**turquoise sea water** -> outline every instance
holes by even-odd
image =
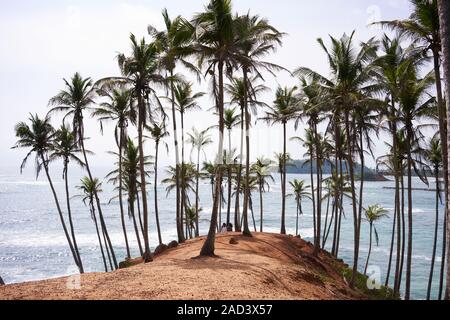
[[[0,169],[0,274],[7,284],[44,279],[73,274],[77,272],[72,260],[58,217],[50,190],[46,181],[41,177],[37,182],[31,171],[21,176],[16,168]],[[414,195],[414,232],[412,282],[412,294],[415,299],[425,299],[432,251],[435,211],[435,196],[434,192],[416,191]],[[394,191],[382,187],[394,187],[393,182],[365,182],[364,206],[378,204],[390,210],[390,217],[378,222],[379,246],[373,248],[370,268],[381,273],[380,280],[384,282],[388,262],[392,227]],[[89,211],[82,203],[80,199],[73,199],[72,206],[77,237],[86,272],[102,271],[102,262],[94,227]],[[118,259],[122,260],[125,256],[125,247],[120,222],[120,214],[118,202],[108,203],[113,196],[112,187],[104,183],[101,197],[107,224]],[[280,232],[281,189],[279,184],[280,178],[275,174],[276,181],[271,187],[270,192],[264,194],[265,214],[265,232]],[[165,185],[158,184],[160,215],[164,243],[176,240],[174,195],[166,196]],[[346,217],[343,223],[340,257],[351,264],[353,255],[353,224],[351,210],[347,202]],[[211,189],[209,181],[203,181],[200,188],[202,212],[201,233],[207,233],[211,209]],[[311,203],[306,200],[303,205],[305,214],[301,218],[301,236],[309,241],[313,235]],[[296,205],[293,197],[287,200],[287,223],[288,233],[295,234],[295,219]],[[368,224],[363,221],[361,249],[360,269],[363,269],[368,250]],[[436,276],[433,288],[436,297],[441,259],[442,228],[440,230]],[[60,172],[55,172],[54,177],[60,200],[64,200],[64,188]],[[131,221],[127,221],[130,241],[134,256],[138,255],[137,243],[134,236]],[[152,245],[157,244],[155,220],[151,209],[150,228]],[[253,194],[256,225],[259,226],[259,194]],[[72,195],[77,193],[74,187],[83,175],[77,171],[71,175]],[[299,179],[309,180],[309,176],[297,175],[289,175],[288,180]],[[94,169],[94,175],[104,177],[108,170]],[[427,187],[416,178],[413,186],[420,188]],[[153,209],[153,190],[149,196]],[[440,227],[442,227],[443,211],[440,213]],[[225,218],[226,208],[222,210]]]

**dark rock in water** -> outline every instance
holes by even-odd
[[[157,246],[154,252],[155,257],[156,256],[161,254],[168,250],[170,248],[166,245],[164,244],[160,244],[162,245]]]
[[[232,245],[238,245],[239,243],[235,238],[231,238],[229,243]]]
[[[169,243],[168,248],[168,249],[172,249],[178,247],[178,245],[179,245],[177,241],[173,241]]]
[[[5,284],[2,278],[1,277],[0,275],[0,286],[6,285]]]

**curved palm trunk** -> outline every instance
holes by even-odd
[[[213,207],[210,226],[208,235],[206,240],[200,252],[200,256],[214,256],[215,252],[215,244],[216,230],[218,215],[218,209],[221,202],[220,193],[221,193],[222,177],[222,171],[220,167],[216,171],[216,178],[214,202]],[[222,164],[223,152],[224,123],[223,119],[224,113],[224,85],[223,68],[224,66],[223,61],[219,61],[218,65],[219,75],[219,94],[218,98],[219,120],[219,139],[218,150],[219,164]]]
[[[232,190],[232,165],[231,163],[227,163],[228,173],[228,177],[227,181],[228,185],[228,190],[227,209],[227,227],[231,222],[231,210]],[[232,151],[231,134],[231,130],[228,130],[229,150],[229,159],[231,162]]]
[[[95,212],[95,208],[93,204],[93,199],[91,199],[90,203],[90,207],[92,218],[93,218],[96,229],[97,236],[101,252],[103,263],[104,264],[105,272],[108,272],[108,268],[106,258],[104,251],[99,228]]]
[[[179,148],[177,127],[176,114],[175,100],[174,93],[174,79],[173,81],[174,76],[173,69],[170,73],[171,75],[171,79],[170,84],[171,88],[172,110],[173,125],[174,137],[174,142],[176,161],[176,224],[177,228],[178,242],[181,243],[185,242],[185,239],[183,229],[183,223],[180,210],[181,206],[180,199],[181,199],[180,186],[180,161]]]
[[[333,222],[333,216],[331,217],[330,222],[328,225],[328,222],[329,217],[330,201],[330,197],[328,194],[327,201],[327,207],[325,220],[323,233],[322,240],[322,248],[325,248],[327,237],[327,230],[329,230],[332,224]],[[328,192],[329,195],[329,190],[327,190]],[[330,226],[330,227],[327,226],[329,225]]]
[[[390,252],[389,256],[388,267],[386,276],[385,287],[388,287],[389,285],[391,274],[393,258],[394,247],[395,243],[395,238],[396,224],[397,216],[398,214],[396,209],[394,209],[394,214],[392,226],[392,232],[391,239]],[[395,202],[397,202],[397,199],[395,199]]]
[[[283,124],[283,152],[282,169],[282,173],[281,171],[282,177],[282,202],[281,223],[281,234],[285,235],[286,233],[285,217],[286,213],[286,166],[287,144],[287,127],[285,121]]]
[[[127,256],[128,259],[131,259],[131,254],[128,239],[126,228],[123,201],[123,183],[122,179],[123,149],[123,128],[120,128],[119,149],[119,199],[121,218],[121,222],[126,246]]]
[[[118,270],[118,265],[114,250],[112,245],[104,218],[100,200],[98,196],[97,190],[94,190],[94,197],[100,221],[100,225],[106,239],[105,244],[106,250],[111,252],[111,254],[114,264],[114,268]],[[80,141],[83,155],[85,162],[86,170],[91,181],[94,180],[90,168],[85,147],[84,142],[84,138],[81,138]],[[83,127],[81,130],[84,131]],[[84,137],[84,132],[83,135]]]
[[[356,276],[358,271],[359,253],[359,243],[360,239],[359,232],[359,219],[356,204],[355,180],[354,173],[354,166],[352,152],[352,143],[349,117],[349,113],[346,111],[345,118],[345,127],[347,138],[347,146],[348,168],[350,179],[351,187],[352,205],[354,224],[354,256],[352,278],[350,284],[352,288],[355,284]]]
[[[140,92],[138,99],[139,108],[138,123],[138,137],[139,157],[140,177],[141,183],[142,205],[143,213],[144,235],[144,259],[146,263],[151,262],[153,258],[151,252],[149,243],[148,228],[148,212],[147,189],[146,181],[145,164],[145,160],[143,142],[144,113],[146,112],[142,95]]]
[[[72,216],[71,206],[70,201],[70,197],[68,181],[68,172],[69,160],[65,158],[64,165],[64,179],[65,183],[66,199],[67,208],[68,212],[69,224],[72,238],[75,252],[78,258],[79,265],[78,266],[81,274],[83,274],[84,270],[76,238]]]
[[[411,292],[410,293],[411,283],[412,255],[413,247],[412,249],[413,231],[412,198],[412,165],[411,148],[412,134],[410,126],[407,130],[407,148],[408,152],[407,157],[408,188],[407,192],[408,202],[408,234],[407,257],[406,270],[405,293],[405,300],[410,300]]]
[[[64,231],[65,236],[69,245],[69,247],[76,265],[77,265],[78,268],[80,265],[77,254],[76,253],[66,225],[56,192],[51,177],[50,177],[48,165],[42,154],[41,156],[41,160],[43,164],[46,174],[49,183],[51,188],[54,199],[62,226]]]
[[[140,230],[142,234],[142,237],[144,234],[144,228],[142,220],[141,208],[140,203],[140,197],[138,191],[136,194],[136,201],[138,212],[138,218],[139,222]],[[134,204],[133,202],[133,206],[134,208]],[[134,213],[134,210],[133,211]]]
[[[136,219],[135,214],[134,199],[129,201],[129,209],[132,217],[134,229],[135,229],[135,232],[138,245],[140,254],[142,256],[144,255],[144,251],[142,246],[141,239],[139,235],[139,230]]]
[[[243,235],[250,237],[252,236],[248,225],[248,212],[250,193],[250,149],[250,116],[248,108],[247,82],[247,73],[245,67],[244,69],[244,109],[245,115],[246,137],[246,157],[245,178],[246,183],[245,185],[244,196],[243,219],[244,223],[243,228]]]
[[[260,181],[259,185],[260,203],[260,230],[261,234],[263,232],[264,218],[263,198],[263,189],[262,187],[263,181]]]
[[[160,224],[159,218],[158,197],[158,168],[159,148],[159,141],[157,141],[156,144],[155,166],[155,172],[154,189],[155,215],[157,228],[159,244],[161,245],[163,242],[162,243],[162,238]]]
[[[244,118],[245,120],[244,109],[245,107],[241,105],[241,137],[240,146],[239,163],[237,175],[237,182],[236,193],[235,197],[236,197],[234,222],[235,224],[235,231],[237,232],[241,232],[241,225],[240,220],[241,222],[240,211],[240,191],[242,183],[243,160],[244,140]]]
[[[439,189],[440,191],[439,182],[439,168],[435,169],[436,190],[435,217],[435,223],[434,238],[432,256],[430,272],[428,285],[427,292],[427,300],[431,300],[431,295],[432,285],[434,273],[435,262],[437,249],[438,231],[439,229]]]
[[[369,246],[369,250],[367,259],[364,272],[364,275],[367,275],[367,272],[370,259],[372,249],[372,245],[373,225],[374,224],[370,223],[370,235]]]
[[[404,179],[403,172],[404,166],[402,162],[401,167],[402,173],[400,178],[401,196],[401,245],[400,266],[398,283],[399,293],[400,291],[403,280],[403,273],[405,256],[406,244],[406,234],[405,229],[406,231],[405,209],[405,192]]]
[[[196,201],[195,207],[196,209],[195,228],[195,236],[198,237],[199,237],[199,186],[200,166],[200,149],[199,147],[197,154],[197,163],[196,182],[196,191],[195,189]]]
[[[450,16],[450,1],[438,0],[439,13],[440,19],[442,48],[444,60],[444,70],[446,89],[447,107],[450,102]],[[448,244],[450,241],[450,216],[449,205],[447,201],[445,217],[445,224],[447,241],[444,241],[445,246],[448,251],[447,254],[447,277],[445,297],[446,301],[450,299],[450,262],[450,247]],[[448,183],[450,178],[448,164],[449,166],[450,159],[446,158],[447,162],[447,174],[446,178]],[[447,183],[446,190],[446,200],[449,201],[448,192],[449,194],[449,187]],[[447,142],[446,149],[449,150],[448,144],[450,140],[450,137],[447,137]],[[450,117],[450,108],[447,108],[447,116]],[[450,135],[450,130],[448,127],[447,131],[447,135]],[[444,266],[445,260],[445,256],[442,263]],[[447,126],[450,126],[448,121]],[[449,156],[447,151],[447,157]]]

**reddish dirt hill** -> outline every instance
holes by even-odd
[[[193,240],[163,253],[155,258],[154,263],[142,264],[110,273],[95,273],[82,275],[78,284],[77,278],[62,278],[0,287],[0,299],[36,299],[40,300],[69,299],[83,300],[130,299],[162,300],[166,299],[207,300],[211,299],[218,300],[238,299],[243,300],[255,299],[308,300],[334,300],[365,299],[364,295],[350,289],[344,279],[342,272],[344,265],[323,251],[317,258],[312,256],[313,249],[310,244],[298,238],[272,234],[255,234],[253,238],[247,238],[237,234],[219,235],[216,242],[216,258],[196,258],[205,238]]]

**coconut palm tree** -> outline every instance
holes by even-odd
[[[239,163],[237,169],[237,189],[241,189],[241,182],[243,168],[244,144],[245,121],[243,121],[245,118],[246,104],[252,109],[253,113],[257,113],[257,108],[267,106],[264,102],[258,100],[258,96],[269,89],[266,86],[257,84],[257,78],[253,78],[250,82],[252,83],[251,89],[253,94],[249,95],[246,93],[248,86],[245,85],[243,78],[231,78],[229,84],[226,85],[225,89],[230,98],[230,104],[240,106],[240,126],[241,131],[240,140]],[[235,232],[241,232],[240,220],[240,193],[235,193],[236,202],[235,203]]]
[[[55,132],[53,144],[49,160],[52,161],[59,159],[63,159],[63,179],[65,183],[66,201],[68,217],[71,235],[73,240],[74,249],[78,257],[80,272],[83,273],[84,271],[83,265],[75,234],[73,219],[70,200],[69,183],[69,174],[68,174],[70,162],[74,162],[81,167],[84,167],[84,163],[79,156],[82,152],[76,140],[72,130],[63,124],[58,131]]]
[[[297,87],[289,88],[284,88],[278,87],[276,94],[276,98],[273,106],[268,106],[265,116],[260,118],[271,125],[278,123],[281,123],[283,128],[283,154],[284,154],[281,173],[282,175],[282,201],[281,224],[281,234],[286,234],[285,218],[286,210],[286,182],[287,138],[287,126],[288,122],[294,119],[299,111],[299,101],[295,94]]]
[[[175,85],[178,81],[178,76],[174,73],[178,64],[179,64],[198,75],[198,69],[186,59],[186,58],[195,52],[193,47],[193,43],[195,30],[194,26],[188,21],[180,16],[173,19],[170,18],[168,11],[165,8],[162,12],[165,30],[159,31],[153,26],[148,27],[149,34],[154,38],[160,49],[160,55],[159,59],[160,67],[167,72],[171,99],[171,103],[173,134],[176,165],[178,169],[176,195],[176,214],[178,239],[180,243],[184,242],[183,222],[180,212],[181,208],[180,171],[180,153],[179,149],[178,136],[175,99]]]
[[[436,81],[436,95],[438,107],[439,131],[440,137],[443,142],[444,161],[445,171],[447,177],[447,162],[446,158],[448,153],[447,145],[447,130],[446,125],[447,119],[445,102],[443,96],[441,69],[442,61],[442,50],[440,28],[440,23],[438,7],[438,0],[410,0],[413,8],[413,12],[408,19],[403,20],[385,21],[379,22],[381,25],[400,32],[409,37],[423,54],[431,53],[434,69],[434,74]],[[447,188],[448,186],[448,177],[444,178]]]
[[[141,176],[140,171],[140,162],[139,149],[130,137],[128,139],[123,153],[122,174],[116,169],[109,173],[106,177],[111,184],[119,185],[119,177],[122,177],[122,191],[128,200],[128,216],[132,219],[136,237],[138,244],[141,256],[145,255],[141,241],[141,237],[139,234],[141,233],[143,238],[145,232],[140,213],[139,196],[141,189],[139,178]],[[153,165],[151,156],[144,156],[144,162],[145,174],[147,178],[150,178],[150,172],[149,167]],[[140,226],[141,226],[139,230],[136,218],[135,205],[137,201],[138,214],[137,214]],[[115,153],[111,153],[118,159],[120,154]]]
[[[263,193],[270,189],[270,181],[274,182],[274,179],[272,175],[269,171],[270,167],[273,163],[270,159],[258,158],[256,162],[252,167],[252,172],[257,178],[258,185],[260,198],[260,232],[263,233],[264,219]]]
[[[231,209],[232,187],[232,176],[234,163],[229,162],[233,159],[232,155],[234,151],[232,147],[232,140],[231,136],[232,134],[232,130],[240,124],[241,119],[240,115],[236,113],[237,108],[228,108],[230,109],[225,109],[224,114],[224,125],[228,133],[228,149],[227,154],[228,158],[226,164],[228,176],[227,177],[228,188],[227,207],[227,226],[231,221]]]
[[[376,49],[375,40],[371,39],[366,43],[362,44],[358,51],[354,44],[354,39],[355,31],[349,36],[345,34],[339,39],[331,37],[331,48],[327,48],[323,40],[317,40],[327,56],[331,71],[331,78],[329,79],[307,68],[299,68],[296,73],[319,81],[325,94],[331,98],[332,106],[334,110],[333,115],[333,122],[337,123],[335,136],[339,137],[338,132],[342,123],[347,137],[346,150],[347,165],[352,191],[352,204],[354,228],[354,257],[352,278],[350,284],[354,286],[357,273],[359,257],[360,229],[362,216],[360,215],[357,207],[357,203],[354,166],[354,155],[356,148],[356,142],[352,133],[354,130],[353,111],[364,105],[371,100],[370,94],[374,92],[378,92],[378,86],[371,83],[370,69],[367,64],[374,59]],[[341,146],[340,142],[336,140],[336,146]]]
[[[296,236],[300,235],[299,234],[299,217],[304,214],[303,213],[302,203],[304,199],[311,199],[311,193],[307,190],[311,187],[306,184],[306,181],[302,180],[295,179],[295,180],[290,182],[297,206],[296,225]]]
[[[72,239],[67,228],[56,191],[49,172],[49,153],[52,148],[55,131],[51,125],[49,116],[43,119],[31,114],[29,119],[30,125],[24,122],[18,123],[15,127],[15,133],[18,140],[13,148],[18,149],[27,148],[29,151],[23,161],[20,168],[22,172],[25,167],[27,162],[31,155],[35,154],[35,163],[36,177],[38,177],[43,168],[50,186],[64,232],[66,238],[75,263],[80,270],[81,271],[79,259],[74,247]]]
[[[211,137],[208,133],[209,129],[199,132],[196,128],[192,128],[192,133],[188,133],[188,143],[192,144],[192,149],[191,154],[193,151],[197,151],[197,164],[195,190],[196,201],[195,208],[195,233],[196,237],[199,237],[199,210],[200,212],[199,203],[200,199],[199,194],[199,183],[201,175],[200,168],[200,160],[201,152],[204,152],[204,148],[212,143]],[[205,156],[206,159],[206,153]]]
[[[373,236],[373,232],[375,234],[375,238],[377,247],[379,243],[379,239],[377,230],[374,224],[381,219],[388,216],[387,215],[388,211],[378,205],[373,205],[368,207],[365,211],[365,215],[366,219],[369,223],[370,227],[369,244],[369,250],[364,273],[366,276],[372,249]]]
[[[434,73],[429,73],[423,78],[418,77],[416,67],[412,66],[403,76],[401,80],[401,87],[399,92],[400,112],[400,119],[404,125],[407,137],[406,139],[407,159],[407,173],[408,179],[407,183],[408,223],[408,238],[405,289],[405,299],[410,300],[411,270],[412,264],[413,216],[412,172],[413,168],[412,147],[415,140],[417,140],[417,130],[415,129],[413,121],[428,115],[430,107],[435,101],[434,97],[430,98],[427,94],[430,87],[434,82]]]
[[[49,104],[52,108],[49,112],[49,115],[59,112],[65,113],[64,120],[68,118],[72,118],[72,127],[75,138],[83,152],[83,156],[86,170],[90,179],[93,180],[93,176],[89,165],[84,140],[85,142],[85,135],[84,118],[85,112],[89,110],[94,102],[95,90],[91,78],[84,78],[78,73],[75,74],[70,81],[64,79],[66,90],[61,90],[56,96],[50,99]],[[101,227],[105,234],[107,241],[105,245],[107,251],[109,251],[114,263],[114,268],[118,268],[117,262],[113,247],[109,235],[104,218],[100,200],[97,194],[94,194],[95,201],[99,216]]]
[[[144,130],[149,118],[153,116],[154,112],[150,112],[149,103],[151,96],[157,100],[157,96],[155,90],[155,86],[165,86],[167,82],[160,72],[160,64],[159,57],[162,49],[158,42],[148,43],[143,39],[139,42],[132,33],[130,37],[131,43],[131,55],[128,57],[123,54],[119,54],[117,58],[122,75],[122,77],[118,77],[106,79],[102,81],[122,81],[129,85],[132,89],[133,95],[137,101],[137,118],[138,142],[140,161],[140,175],[141,195],[144,225],[144,242],[145,246],[144,259],[147,262],[152,261],[152,255],[149,244],[148,229],[148,214],[147,187],[145,171],[144,138]],[[160,106],[160,111],[164,112]]]
[[[444,76],[446,80],[445,85],[446,89],[446,100],[448,104],[450,101],[450,41],[450,19],[449,15],[450,9],[450,3],[447,1],[438,0],[438,4],[440,23],[440,30],[442,42],[442,48],[444,64]],[[447,207],[444,231],[444,239],[447,238],[447,242],[450,242],[450,229],[449,225],[450,218],[448,209]],[[445,298],[446,300],[450,300],[450,264],[447,263],[447,278]],[[450,246],[446,246],[448,250],[447,255],[447,261],[450,261]],[[442,266],[444,266],[445,256],[443,253]],[[442,283],[444,272],[441,272],[441,282]],[[448,196],[448,187],[447,185],[446,195]],[[447,133],[450,132],[450,128],[447,128]],[[446,249],[444,245],[443,251],[444,253]],[[448,151],[450,146],[446,145]],[[440,298],[441,296],[442,290],[440,290]],[[447,119],[450,117],[447,113]],[[446,125],[450,126],[448,121]],[[446,156],[444,154],[444,162]],[[449,139],[447,139],[447,144],[448,144]],[[447,160],[447,166],[449,161]],[[445,239],[443,242],[446,243]]]
[[[426,157],[433,175],[435,177],[436,185],[436,208],[434,240],[432,254],[431,266],[429,279],[427,291],[427,300],[431,300],[431,292],[433,280],[435,263],[437,250],[437,245],[439,225],[439,206],[441,201],[440,175],[443,164],[442,144],[439,139],[432,138],[426,151]]]
[[[77,189],[81,191],[81,195],[77,196],[82,198],[83,203],[89,207],[91,213],[91,217],[94,222],[96,229],[97,237],[103,260],[105,271],[108,272],[108,266],[106,258],[104,248],[103,250],[102,238],[100,234],[100,230],[96,216],[95,209],[95,193],[102,193],[100,181],[96,178],[92,180],[88,177],[84,177],[81,182]],[[103,239],[105,239],[104,234],[103,235]],[[111,265],[111,261],[109,258],[110,263]]]
[[[249,12],[247,15],[240,16],[236,16],[233,23],[234,29],[236,48],[237,49],[236,56],[243,73],[243,96],[244,116],[242,120],[245,122],[246,132],[246,172],[245,177],[248,181],[250,177],[250,137],[251,117],[249,107],[249,101],[256,100],[255,92],[252,90],[253,86],[249,78],[249,74],[252,73],[256,75],[255,77],[264,80],[260,71],[267,71],[273,75],[275,71],[284,70],[281,66],[261,60],[270,53],[275,51],[282,42],[281,41],[283,34],[269,24],[268,20],[257,16],[251,16]],[[244,227],[243,233],[246,237],[251,235],[246,224],[248,219],[247,216],[249,201],[249,192],[244,192],[244,209],[243,207]]]
[[[95,108],[91,116],[97,118],[100,123],[102,133],[103,131],[103,122],[115,122],[115,128],[114,133],[116,144],[119,150],[118,152],[119,158],[118,171],[120,175],[124,171],[122,170],[123,156],[123,151],[128,138],[127,129],[129,122],[136,123],[136,117],[135,110],[133,107],[133,92],[125,87],[120,85],[116,86],[107,84],[97,91],[99,95],[106,100],[99,105],[99,107]],[[122,229],[124,236],[127,253],[127,258],[131,260],[131,255],[126,228],[122,191],[123,190],[122,183],[123,179],[119,177],[119,184],[118,188],[119,194],[119,202],[121,217]]]
[[[196,28],[196,38],[197,44],[196,48],[198,55],[199,65],[206,66],[207,74],[211,75],[213,86],[213,92],[219,117],[218,163],[222,165],[223,149],[223,140],[225,128],[224,123],[224,71],[230,71],[237,65],[233,55],[236,51],[234,47],[235,42],[231,0],[210,0],[209,4],[206,6],[205,11],[195,15],[193,23]],[[213,256],[215,251],[215,238],[219,207],[222,182],[222,170],[218,168],[216,175],[216,182],[213,208],[209,233],[200,253],[201,256]]]
[[[170,150],[166,142],[163,141],[163,139],[169,136],[169,132],[166,129],[166,125],[164,121],[159,124],[153,124],[147,128],[150,134],[150,138],[155,141],[155,150],[154,179],[154,193],[155,211],[155,215],[158,235],[159,245],[163,244],[160,223],[159,219],[158,196],[158,170],[159,150],[161,142],[166,148],[167,152]]]

